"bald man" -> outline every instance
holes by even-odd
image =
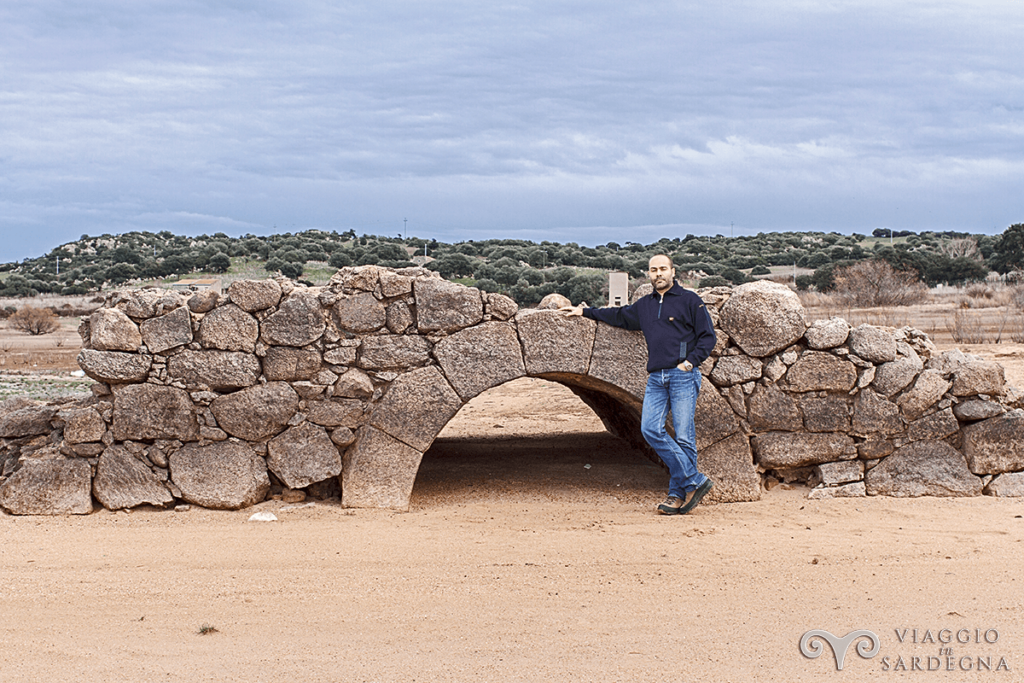
[[[713,486],[712,480],[697,470],[696,434],[694,420],[696,401],[701,385],[700,365],[708,356],[717,342],[712,322],[701,297],[677,284],[672,260],[664,254],[650,258],[648,274],[655,291],[628,306],[603,308],[569,306],[559,309],[567,315],[585,317],[626,329],[643,331],[648,350],[648,379],[643,403],[641,431],[645,439],[668,467],[670,475],[668,498],[656,508],[659,513],[667,515],[686,514],[694,508]],[[666,419],[670,410],[673,418],[674,436],[667,432]]]

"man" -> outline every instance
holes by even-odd
[[[583,305],[562,307],[561,311],[570,316],[582,316],[618,327],[643,331],[648,350],[647,370],[649,374],[642,409],[642,435],[669,468],[670,478],[668,497],[658,508],[659,513],[668,515],[685,514],[691,511],[713,486],[712,480],[698,471],[694,418],[696,401],[701,385],[699,366],[709,355],[717,341],[712,322],[701,297],[675,283],[675,272],[671,259],[664,254],[650,258],[648,272],[654,291],[628,307],[588,308]],[[668,434],[665,424],[668,411],[672,413],[675,436]]]

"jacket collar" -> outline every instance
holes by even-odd
[[[678,281],[674,281],[672,286],[664,293],[666,294],[681,295],[685,291]],[[657,290],[653,290],[651,294],[652,298],[658,298],[659,294]]]

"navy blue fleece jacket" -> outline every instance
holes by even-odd
[[[675,283],[663,296],[655,292],[628,306],[601,308],[583,308],[583,316],[625,329],[643,331],[648,351],[647,372],[675,367],[686,359],[696,368],[708,357],[716,342],[716,337],[711,320],[704,303],[697,294]]]

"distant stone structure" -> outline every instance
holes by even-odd
[[[340,496],[343,506],[406,510],[422,455],[460,407],[483,391],[522,376],[537,377],[565,384],[597,412],[609,431],[644,449],[638,423],[646,378],[646,350],[641,334],[559,314],[554,297],[539,309],[520,310],[510,298],[445,281],[429,270],[368,267],[342,268],[325,287],[305,287],[284,279],[233,282],[225,297],[212,290],[184,293],[148,288],[113,295],[79,329],[85,344],[78,363],[97,383],[87,400],[42,405],[20,398],[0,403],[0,507],[12,514],[85,514],[96,502],[110,510],[185,502],[210,508],[237,509],[265,500],[274,480],[288,498]],[[716,481],[708,502],[753,501],[777,481],[811,483],[811,497],[1024,495],[1024,395],[1005,385],[1001,366],[953,351],[937,355],[926,335],[915,330],[850,325],[838,318],[807,324],[798,298],[786,287],[761,280],[738,287],[701,290],[720,337],[713,353],[700,369],[706,377],[697,405],[699,467]]]

